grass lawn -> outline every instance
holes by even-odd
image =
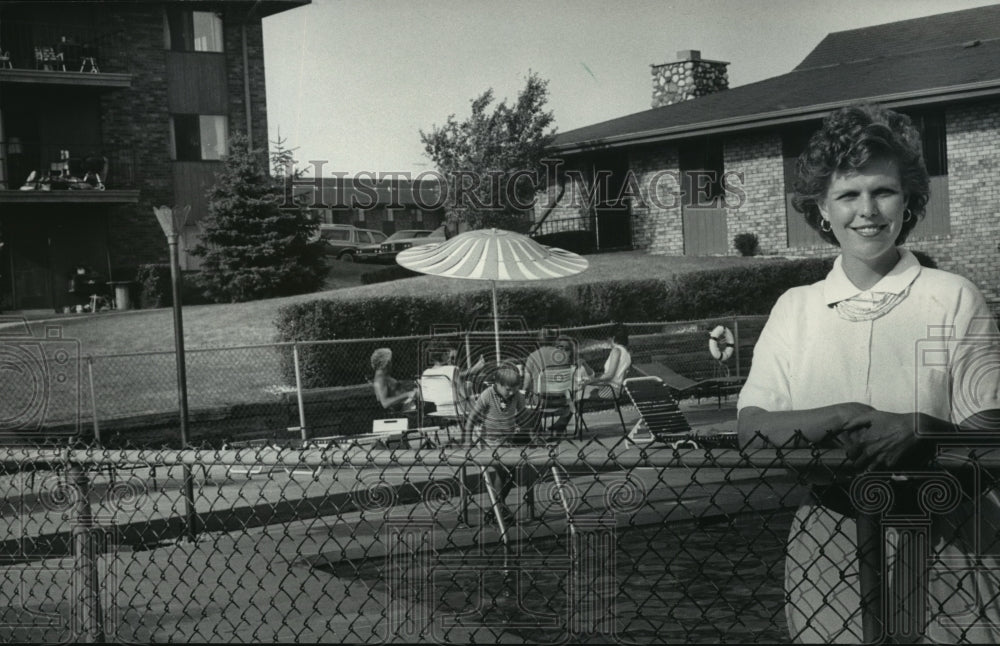
[[[271,343],[274,339],[274,320],[280,307],[287,304],[315,300],[384,295],[452,293],[489,288],[488,281],[458,280],[432,276],[421,276],[385,283],[361,286],[357,277],[380,266],[344,263],[333,260],[333,269],[326,285],[350,284],[355,286],[328,289],[322,292],[244,303],[187,306],[182,309],[186,349],[227,347]],[[174,348],[172,308],[79,315],[60,318],[64,337],[79,339],[83,356],[170,350]],[[713,257],[659,256],[633,251],[586,256],[591,264],[588,270],[575,276],[545,282],[549,286],[556,287],[615,279],[667,277],[688,272],[732,266],[776,262],[782,259],[774,257]],[[36,337],[42,335],[40,323],[33,323],[32,330]]]

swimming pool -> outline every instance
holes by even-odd
[[[598,540],[614,559],[600,562],[584,554],[574,560],[570,539],[565,536],[528,540],[515,545],[506,563],[499,545],[482,543],[470,548],[437,551],[432,555],[428,575],[415,571],[399,576],[409,566],[406,558],[378,559],[317,566],[335,576],[364,581],[373,597],[404,598],[406,628],[394,638],[392,626],[386,626],[385,638],[447,643],[490,642],[563,643],[573,641],[632,643],[733,643],[789,641],[784,618],[783,564],[784,546],[793,511],[781,510],[762,518],[759,514],[720,516],[715,519],[620,528]],[[391,609],[382,608],[383,620],[392,616]]]

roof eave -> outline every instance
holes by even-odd
[[[658,129],[560,145],[553,145],[549,150],[564,154],[573,154],[598,149],[619,148],[629,146],[662,142],[705,135],[739,131],[821,118],[831,111],[843,106],[863,101],[879,103],[888,107],[904,107],[986,97],[1000,94],[1000,78],[973,83],[866,97],[855,97],[844,100],[755,114]]]

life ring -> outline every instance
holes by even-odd
[[[726,361],[730,359],[734,351],[734,335],[730,329],[721,325],[717,325],[711,332],[709,336],[709,350],[715,360],[722,361]]]

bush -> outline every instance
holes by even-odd
[[[779,263],[773,263],[713,270],[680,275],[672,282],[664,305],[663,320],[680,320],[732,315],[768,314],[779,296],[790,287],[809,284],[823,279],[832,267],[833,258],[815,258]]]
[[[735,235],[733,242],[734,246],[741,255],[746,257],[751,256],[755,256],[759,250],[759,241],[756,234],[746,232]]]
[[[138,306],[142,309],[169,307],[173,305],[170,265],[166,264],[145,264],[138,267],[135,274],[138,296]],[[213,302],[204,295],[200,285],[200,271],[183,271],[181,279],[181,294],[182,304],[187,305],[207,304]]]
[[[139,295],[139,308],[146,309],[165,307],[172,304],[172,297],[170,271],[170,266],[161,264],[146,264],[139,266],[136,272],[135,280],[138,285]]]
[[[576,306],[579,322],[583,324],[593,324],[619,320],[633,322],[663,320],[664,307],[669,291],[669,282],[661,279],[647,279],[643,280],[621,280],[575,285],[567,288],[569,298]],[[570,322],[561,322],[562,326]]]
[[[361,284],[365,285],[386,282],[420,275],[419,273],[405,268],[399,265],[394,264],[368,273],[361,274]]]

